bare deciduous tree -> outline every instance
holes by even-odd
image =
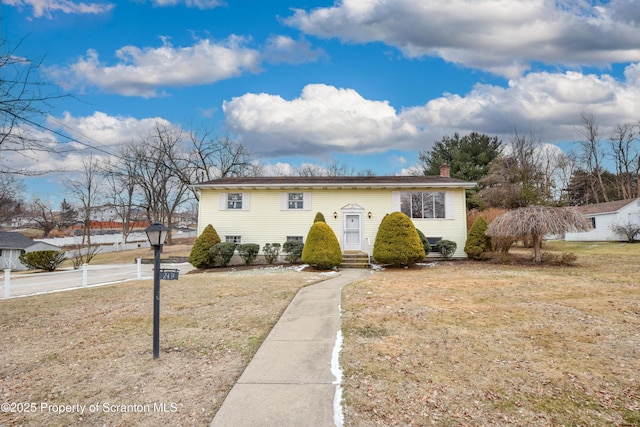
[[[591,223],[586,217],[573,208],[560,208],[545,206],[530,206],[516,209],[501,215],[491,222],[485,234],[493,237],[518,239],[529,238],[533,239],[534,255],[535,262],[541,262],[541,244],[544,236],[562,234],[569,232],[579,232],[591,229]]]
[[[46,238],[55,227],[57,220],[53,211],[51,203],[37,198],[31,202],[27,208],[27,214],[30,221],[36,224],[37,228],[43,231]]]
[[[41,59],[27,58],[18,54],[17,50],[20,44],[13,46],[5,39],[0,44],[4,47],[9,46],[9,51],[0,53],[0,173],[27,174],[27,172],[16,167],[8,158],[10,154],[27,157],[35,151],[50,151],[54,149],[38,135],[43,131],[51,131],[42,123],[53,100],[69,96],[58,92],[57,87],[40,79],[39,72],[42,63]]]
[[[82,163],[82,171],[78,177],[66,181],[65,185],[75,199],[80,203],[81,207],[79,215],[84,225],[84,231],[82,241],[82,245],[86,245],[89,249],[91,246],[91,221],[93,212],[98,205],[101,195],[102,197],[101,186],[102,178],[100,173],[98,160],[91,155],[84,157]]]
[[[621,199],[625,199],[634,198],[640,196],[638,186],[640,178],[640,142],[637,131],[639,125],[630,123],[626,123],[618,126],[614,129],[610,139],[611,143],[611,153],[615,163],[616,173],[616,185]]]
[[[580,151],[578,155],[580,162],[587,173],[589,189],[596,203],[605,202],[609,201],[602,174],[604,170],[603,165],[605,158],[605,153],[601,139],[601,135],[597,121],[593,113],[584,111],[580,113],[580,118],[582,125],[576,129],[579,136],[578,143],[580,147]],[[601,194],[604,200],[599,199]]]
[[[133,224],[135,220],[134,213],[136,209],[137,187],[137,177],[139,165],[136,161],[127,161],[136,157],[133,155],[131,145],[127,145],[120,149],[119,156],[103,165],[103,172],[108,193],[107,196],[109,203],[114,209],[122,224],[122,231],[124,243],[126,243],[129,235],[133,229]]]

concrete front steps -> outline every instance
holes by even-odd
[[[371,268],[371,267],[367,253],[359,251],[345,251],[343,254],[343,258],[340,268]]]

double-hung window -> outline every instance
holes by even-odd
[[[242,208],[242,201],[243,197],[242,193],[227,193],[227,209],[237,209],[241,210]]]
[[[225,193],[219,193],[219,210],[246,211],[250,210],[250,193],[233,192]]]
[[[311,210],[311,192],[297,192],[285,192],[281,193],[280,198],[280,210]]]
[[[304,193],[288,193],[288,209],[303,209],[304,205]]]

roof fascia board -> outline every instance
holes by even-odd
[[[304,184],[300,183],[282,184],[237,184],[233,185],[227,184],[196,184],[191,186],[198,189],[230,190],[247,189],[336,189],[384,189],[407,188],[474,188],[477,183],[471,182],[461,182],[459,183],[426,183],[422,184],[414,183],[354,183],[346,184],[342,183],[336,184],[320,183],[316,184],[310,183]]]

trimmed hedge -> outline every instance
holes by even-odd
[[[198,269],[203,269],[213,267],[213,261],[209,252],[210,249],[216,244],[222,242],[216,231],[210,223],[205,228],[199,237],[195,241],[189,256],[189,263]]]
[[[19,259],[21,263],[30,269],[50,271],[54,271],[65,259],[65,255],[64,251],[44,250],[46,251],[37,251],[25,253],[19,256]]]
[[[259,252],[259,244],[248,243],[246,244],[242,244],[238,245],[238,249],[239,255],[245,263],[245,265],[249,265],[251,263],[256,259]]]
[[[317,212],[317,213],[314,219],[314,223],[319,221],[324,222],[326,222],[324,215],[321,212]]]
[[[427,238],[421,230],[416,228],[416,232],[417,231],[424,250],[425,252],[425,258],[431,251],[431,246]]]
[[[278,258],[281,245],[280,243],[266,243],[263,248],[264,257],[267,264],[273,264]]]
[[[308,233],[302,252],[302,261],[319,269],[324,270],[331,269],[340,265],[342,261],[342,252],[338,241],[331,227],[324,222],[318,221],[312,225]]]
[[[457,248],[457,244],[455,242],[448,240],[441,240],[435,244],[436,248],[442,255],[446,259],[451,258],[455,252]]]
[[[229,263],[235,251],[236,244],[232,242],[222,242],[214,245],[210,248],[209,253],[215,266],[226,267]]]
[[[406,215],[400,212],[395,212],[385,216],[382,221],[379,227],[374,244],[373,255],[374,259],[380,264],[403,265],[409,265],[423,260],[426,256],[424,248],[417,231],[410,218]]]
[[[491,242],[490,237],[486,236],[485,232],[486,232],[488,225],[486,221],[483,217],[479,216],[474,222],[469,232],[465,245],[464,250],[468,257],[474,259],[480,259],[483,253],[489,251],[491,248]]]
[[[285,253],[287,253],[286,258],[285,256],[286,261],[293,263],[297,261],[302,255],[303,250],[304,246],[304,243],[300,241],[288,241],[284,243],[282,248]]]

